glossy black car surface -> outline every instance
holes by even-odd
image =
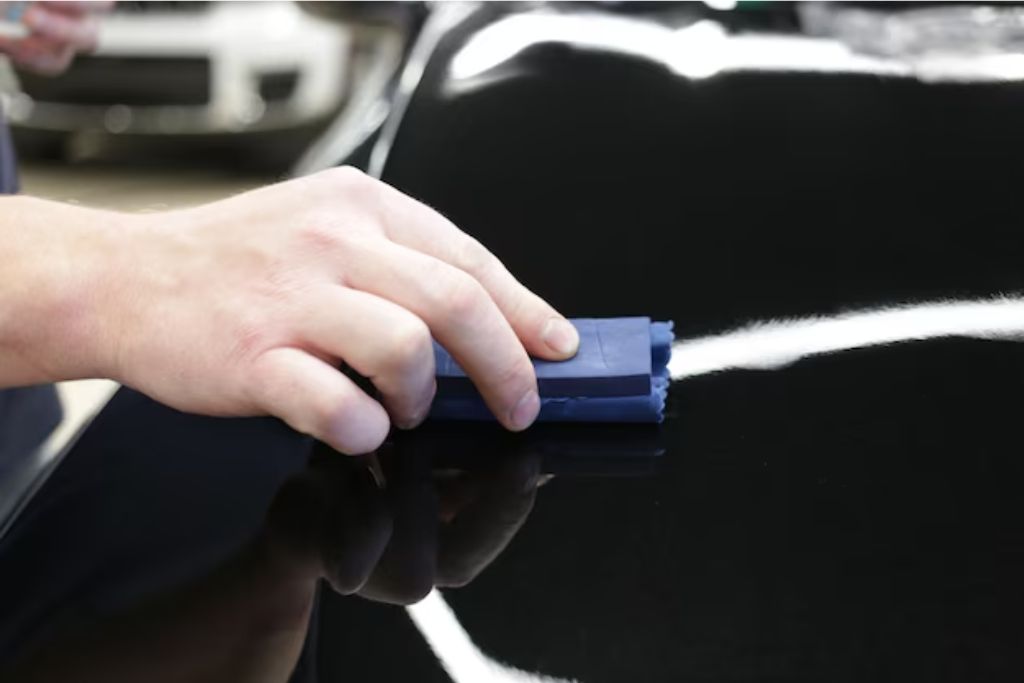
[[[1015,342],[948,339],[809,359],[779,370],[734,372],[682,381],[673,386],[666,422],[657,430],[625,426],[538,429],[516,439],[479,426],[434,426],[395,438],[382,454],[389,487],[380,492],[357,463],[320,450],[271,419],[217,420],[177,414],[125,389],[97,419],[0,543],[0,663],[48,680],[179,680],[444,680],[705,681],[1018,681],[1024,673],[1024,460],[1019,456],[1024,348]],[[683,339],[777,316],[824,315],[854,307],[1024,291],[1018,169],[1024,145],[1024,90],[1018,82],[955,82],[840,68],[728,69],[700,76],[652,54],[649,31],[633,50],[582,45],[579,35],[604,36],[600,22],[548,30],[539,41],[515,28],[523,49],[466,67],[465,52],[479,32],[519,15],[472,12],[440,33],[376,157],[382,178],[438,208],[496,252],[525,282],[569,315],[644,315],[673,321]],[[365,596],[398,603],[423,597],[435,584],[477,649],[464,650],[434,593],[420,612],[340,594],[358,586],[374,565]]]

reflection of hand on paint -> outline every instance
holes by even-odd
[[[0,672],[2,680],[74,681],[288,681],[299,659],[307,635],[319,579],[325,576],[336,590],[390,603],[416,602],[436,586],[464,585],[486,568],[514,537],[532,508],[539,478],[537,458],[514,456],[480,458],[482,469],[470,471],[432,471],[428,459],[398,452],[391,454],[388,489],[380,490],[358,462],[328,452],[316,458],[310,469],[286,483],[276,494],[265,524],[255,539],[214,570],[181,586],[155,596],[134,609],[93,623],[88,630],[46,643],[13,670]]]
[[[539,457],[515,455],[482,458],[479,469],[433,471],[427,459],[399,451],[382,455],[389,466],[387,490],[381,491],[359,465],[333,454],[317,460],[312,468],[286,485],[279,494],[269,516],[267,542],[283,565],[313,576],[324,576],[338,592],[389,603],[408,604],[418,601],[436,587],[465,586],[496,559],[520,529],[532,508],[540,478]]]
[[[145,603],[109,617],[100,610],[86,628],[73,629],[36,649],[12,669],[0,671],[0,680],[51,682],[106,683],[200,681],[281,681],[288,681],[299,659],[308,632],[316,591],[316,579],[300,571],[284,571],[260,538],[208,573],[176,588],[151,596]]]
[[[97,42],[100,15],[114,6],[110,0],[91,0],[76,2],[58,0],[32,3],[15,2],[5,3],[4,18],[9,28],[17,27],[19,23],[24,26],[24,30],[18,34],[11,30],[0,33],[0,51],[10,57],[19,68],[48,75],[58,74],[68,67],[76,54],[94,50]]]

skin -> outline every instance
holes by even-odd
[[[29,36],[20,39],[0,38],[0,52],[11,58],[19,68],[45,75],[57,75],[68,67],[77,53],[92,51],[96,47],[99,25],[99,16],[113,7],[113,1],[85,1],[77,2],[52,0],[47,2],[33,2],[25,12],[22,21],[29,31]]]
[[[110,377],[182,410],[215,415],[274,415],[345,453],[371,452],[382,442],[390,426],[413,427],[424,418],[435,390],[431,334],[447,347],[471,375],[500,422],[512,430],[531,424],[540,406],[527,353],[553,361],[571,356],[579,343],[574,329],[544,302],[517,283],[489,252],[430,209],[352,169],[338,169],[187,211],[141,216],[89,210],[27,198],[4,198],[0,224],[0,387],[87,377]],[[31,32],[25,39],[0,39],[0,50],[22,68],[46,74],[63,72],[76,54],[96,48],[99,17],[113,2],[32,2],[22,19]],[[370,397],[337,369],[343,363],[372,381],[378,396]]]
[[[539,409],[536,380],[528,354],[553,361],[571,357],[579,344],[574,328],[548,304],[520,284],[490,252],[435,211],[354,169],[338,168],[187,210],[140,215],[100,211],[24,197],[0,198],[0,387],[88,377],[107,377],[137,389],[166,404],[185,411],[222,416],[272,415],[348,454],[375,451],[393,425],[409,429],[424,419],[435,391],[431,336],[444,345],[464,368],[501,424],[515,431],[531,425]],[[377,392],[369,396],[337,368],[342,362],[371,381]]]

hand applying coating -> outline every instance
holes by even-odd
[[[351,169],[336,169],[195,208],[158,214],[126,215],[16,197],[5,198],[0,218],[0,270],[12,285],[0,291],[0,387],[82,377],[111,377],[181,410],[216,415],[274,415],[346,453],[368,453],[381,444],[391,426],[414,427],[427,413],[435,388],[431,335],[447,348],[469,375],[498,419],[509,429],[523,429],[533,421],[539,408],[535,376],[527,354],[556,361],[573,355],[578,341],[574,329],[550,306],[519,283],[490,252],[437,213],[388,186]],[[343,362],[374,383],[379,399],[366,394],[336,368]]]

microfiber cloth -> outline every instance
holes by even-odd
[[[571,319],[580,336],[579,352],[570,360],[555,362],[533,359],[542,404],[537,420],[552,422],[624,422],[657,423],[662,421],[669,380],[667,366],[671,353],[674,325],[670,322],[654,322],[645,317],[596,319],[592,318]],[[435,419],[462,420],[494,420],[493,416],[466,375],[446,350],[435,342],[434,346],[437,378],[437,393],[429,415]]]

